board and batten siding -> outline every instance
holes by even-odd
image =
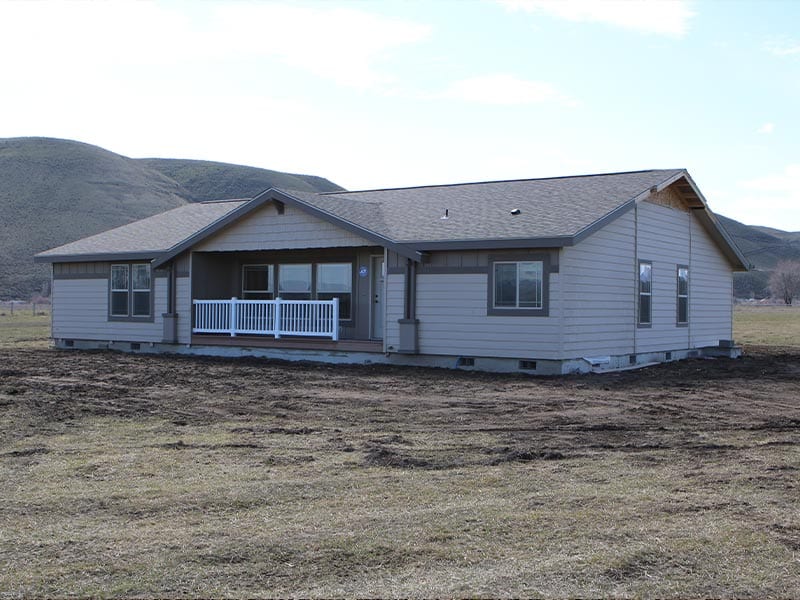
[[[175,281],[176,282],[175,309],[178,316],[177,325],[177,339],[178,343],[185,344],[191,343],[192,323],[192,314],[193,308],[191,294],[190,277],[177,277]]]
[[[388,273],[385,279],[385,294],[386,308],[384,326],[384,335],[386,348],[392,350],[399,348],[400,344],[399,319],[403,318],[404,313],[405,283],[405,276],[401,274]]]
[[[368,246],[374,243],[337,226],[287,205],[280,215],[274,204],[270,203],[260,208],[240,221],[230,226],[194,247],[193,251],[234,251],[340,247]]]
[[[646,201],[637,206],[637,260],[652,262],[652,324],[648,327],[636,327],[636,351],[641,353],[676,350],[690,348],[689,333],[692,323],[688,326],[677,326],[677,265],[689,266],[691,279],[695,278],[691,248],[691,234],[693,217],[691,212]],[[690,291],[690,303],[694,300]]]
[[[693,219],[691,233],[691,245],[692,261],[689,274],[689,331],[691,347],[695,348],[719,345],[719,340],[733,340],[732,324],[733,320],[733,275],[729,262],[700,223]]]
[[[163,277],[154,278],[154,321],[133,322],[108,320],[108,306],[109,286],[108,279],[103,278],[83,279],[54,279],[52,291],[52,334],[55,339],[101,340],[106,341],[161,342],[163,338],[163,315],[167,307],[167,279]]]
[[[563,322],[563,358],[593,357],[628,354],[634,352],[635,304],[636,300],[635,263],[635,211],[629,211],[576,245],[562,249],[560,274],[562,282]]]

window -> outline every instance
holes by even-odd
[[[543,261],[493,262],[493,273],[494,295],[493,308],[498,309],[543,309]]]
[[[115,317],[151,317],[151,276],[150,265],[145,263],[111,265],[110,296],[110,316]]]
[[[652,324],[652,263],[643,261],[639,261],[639,287],[638,291],[639,297],[638,324],[646,326]]]
[[[242,270],[242,298],[256,300],[270,300],[274,298],[273,289],[274,282],[272,265],[243,265]]]
[[[352,293],[352,263],[323,263],[316,265],[316,297],[320,300],[329,300],[335,297],[339,299],[339,313],[340,319],[347,320],[351,319]]]
[[[150,316],[150,293],[151,283],[150,266],[146,264],[134,264],[132,267],[132,316]]]
[[[279,266],[279,282],[278,291],[281,298],[287,300],[310,300],[312,292],[311,269],[311,264],[285,264]]]
[[[677,325],[683,325],[688,324],[688,314],[689,286],[688,278],[689,272],[688,266],[678,265],[677,270]]]
[[[111,307],[110,314],[113,316],[128,316],[129,275],[129,265],[113,265],[111,268]]]

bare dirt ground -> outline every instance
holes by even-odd
[[[180,424],[203,424],[225,419],[246,420],[269,417],[277,421],[306,422],[333,432],[341,426],[351,434],[404,433],[486,433],[501,446],[509,444],[545,458],[569,457],[594,449],[623,449],[664,448],[689,452],[725,450],[704,439],[722,431],[800,433],[800,350],[752,349],[741,360],[693,360],[614,374],[547,378],[429,369],[327,365],[239,359],[165,357],[102,352],[8,351],[0,354],[0,406],[22,411],[29,418],[0,433],[3,444],[40,432],[43,425],[53,428],[90,416],[143,417],[154,414]],[[486,456],[489,462],[502,459],[525,460],[524,452],[518,456],[499,447],[478,445],[451,457],[440,452],[428,461],[406,451],[410,461],[429,468],[448,468]],[[377,441],[367,454],[378,461],[399,443]]]
[[[0,595],[149,595],[566,596],[800,596],[800,350],[751,347],[740,360],[691,360],[615,374],[547,378],[377,366],[358,367],[48,350],[0,350],[0,573]]]

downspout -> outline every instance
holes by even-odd
[[[633,323],[633,353],[635,357],[638,352],[638,341],[637,337],[638,333],[639,309],[639,285],[640,285],[638,245],[638,204],[634,204],[634,258],[633,262],[634,280],[634,290]]]
[[[694,213],[690,211],[689,216],[689,249],[688,256],[689,260],[688,264],[689,268],[689,278],[687,283],[688,287],[687,292],[688,295],[687,300],[687,332],[688,336],[687,343],[687,348],[691,349],[693,345],[692,330],[693,321],[692,314],[692,301],[693,297],[692,290],[693,274],[694,268],[692,251],[693,243]]]

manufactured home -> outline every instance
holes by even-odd
[[[52,263],[53,316],[52,335],[57,348],[105,348],[144,352],[169,352],[359,363],[386,363],[551,374],[614,369],[703,355],[738,355],[732,339],[732,274],[747,267],[742,255],[718,221],[687,171],[676,169],[349,192],[312,193],[270,188],[254,198],[190,204],[35,255],[35,261]]]

